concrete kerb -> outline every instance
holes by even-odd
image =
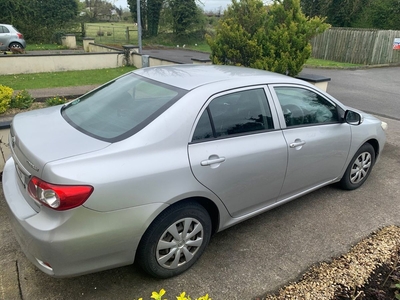
[[[1,268],[0,277],[0,299],[5,299],[14,300],[21,299],[21,293],[19,285],[17,261],[11,260],[6,260],[4,261],[0,261],[0,270]]]

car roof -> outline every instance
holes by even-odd
[[[218,82],[227,81],[250,82],[254,84],[279,83],[304,83],[304,82],[294,78],[280,74],[267,71],[249,68],[233,66],[219,65],[181,64],[183,65],[174,65],[151,67],[135,70],[134,73],[147,78],[170,85],[178,87],[183,89],[190,90],[201,86]]]

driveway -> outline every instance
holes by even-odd
[[[332,79],[328,86],[328,92],[347,105],[378,115],[400,120],[400,67],[388,67],[384,68],[361,69],[345,70],[313,69],[305,69],[304,72],[309,73],[316,74],[328,77]]]
[[[165,298],[173,299],[184,290],[194,299],[207,293],[215,300],[236,299],[253,299],[297,279],[309,267],[313,264],[344,253],[354,244],[380,227],[391,224],[400,225],[400,210],[398,202],[400,198],[400,175],[398,171],[400,152],[400,120],[381,118],[389,124],[388,141],[381,158],[365,185],[356,191],[346,192],[331,186],[326,187],[215,235],[205,253],[194,267],[182,275],[168,280],[157,280],[147,277],[135,265],[69,279],[53,279],[34,268],[20,251],[12,233],[5,211],[4,197],[0,196],[0,299],[135,299],[141,297],[149,299],[152,291],[157,291],[163,288],[167,291]],[[353,94],[342,101],[347,104],[359,94],[372,96],[380,93],[380,83],[355,86],[349,91],[336,90],[343,75],[336,76],[338,71],[330,71],[326,74],[333,79],[328,90],[333,94]],[[377,106],[376,114],[387,115],[384,101]],[[398,92],[394,96],[400,98]]]

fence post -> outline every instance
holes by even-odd
[[[130,38],[129,27],[126,28],[126,33],[127,41],[130,42]]]
[[[142,55],[142,68],[149,67],[150,65],[149,60],[150,56],[148,55]]]

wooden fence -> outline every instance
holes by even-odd
[[[400,63],[400,50],[393,50],[394,38],[400,38],[400,31],[388,30],[361,29],[349,28],[332,28],[328,30],[312,39],[312,57],[317,58],[341,62],[370,65],[381,64],[389,64]]]

